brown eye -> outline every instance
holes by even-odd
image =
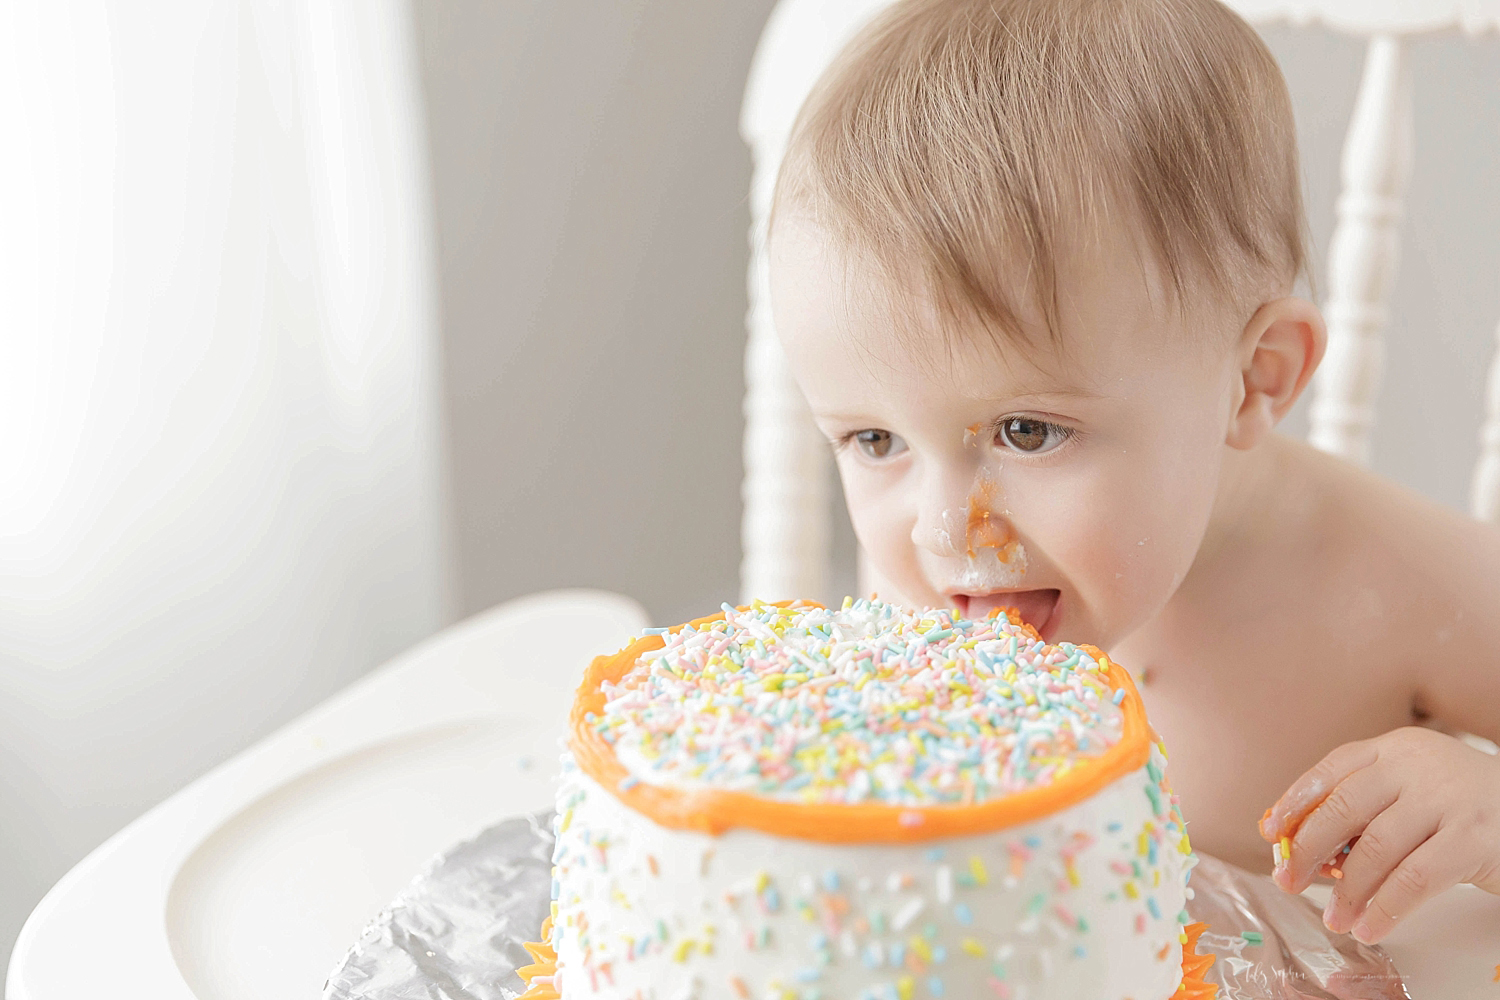
[[[856,432],[854,437],[861,451],[870,458],[885,458],[905,450],[905,444],[902,439],[888,431],[880,429],[869,429]]]
[[[1013,417],[1005,420],[1000,426],[998,437],[1003,445],[1015,451],[1027,454],[1039,454],[1051,450],[1061,444],[1070,432],[1062,426],[1033,418],[1023,417]]]

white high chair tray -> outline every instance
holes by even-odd
[[[7,1000],[135,1000],[311,1000],[368,921],[396,895],[433,854],[507,816],[549,808],[567,702],[590,656],[618,648],[648,623],[638,604],[616,595],[586,591],[560,591],[520,599],[447,629],[404,654],[161,804],[102,845],[58,883],[31,915],[18,940],[6,981]]]
[[[366,924],[439,851],[506,816],[549,808],[566,705],[582,667],[593,654],[618,647],[647,623],[641,608],[624,598],[595,592],[563,591],[518,600],[443,631],[180,792],[112,838],[71,871],[44,899],[22,930],[7,977],[6,1000],[297,1000],[316,1000],[326,977]],[[1463,885],[1430,903],[1402,925],[1386,944],[1416,1000],[1494,1000],[1500,989],[1492,980],[1500,955],[1500,900]]]

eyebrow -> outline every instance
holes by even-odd
[[[974,397],[975,401],[991,405],[999,408],[1008,404],[1012,405],[1029,401],[1052,399],[1061,399],[1085,401],[1099,400],[1107,398],[1104,394],[1088,389],[1059,388],[1045,389],[1027,388],[1020,392],[1009,394],[1004,397]],[[864,422],[871,419],[868,415],[856,412],[815,412],[817,417],[831,422],[853,424]]]
[[[1022,386],[1019,391],[1009,393],[1003,398],[987,397],[988,400],[996,403],[1014,400],[1038,398],[1057,398],[1091,400],[1106,398],[1102,393],[1090,389],[1061,387],[1032,387]]]

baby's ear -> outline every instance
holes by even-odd
[[[1326,328],[1319,310],[1310,302],[1296,297],[1284,297],[1269,301],[1260,306],[1245,327],[1238,342],[1242,393],[1239,405],[1230,422],[1225,442],[1236,449],[1248,449],[1259,443],[1291,408],[1303,391],[1322,358],[1326,345]]]

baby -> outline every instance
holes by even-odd
[[[1333,858],[1343,862],[1324,921],[1371,943],[1430,896],[1463,881],[1500,893],[1500,761],[1439,730],[1500,735],[1500,533],[1273,431],[1306,387],[1326,345],[1319,310],[1291,293],[1306,256],[1291,106],[1278,68],[1255,32],[1215,0],[906,0],[861,34],[822,79],[798,118],[779,179],[769,244],[774,317],[794,374],[836,454],[854,527],[883,590],[915,605],[955,607],[971,617],[1013,605],[1048,638],[1099,644],[1136,671],[1152,719],[1174,753],[1173,770],[1197,847],[1264,871],[1267,839],[1291,848],[1274,873],[1283,889],[1302,891]]]

